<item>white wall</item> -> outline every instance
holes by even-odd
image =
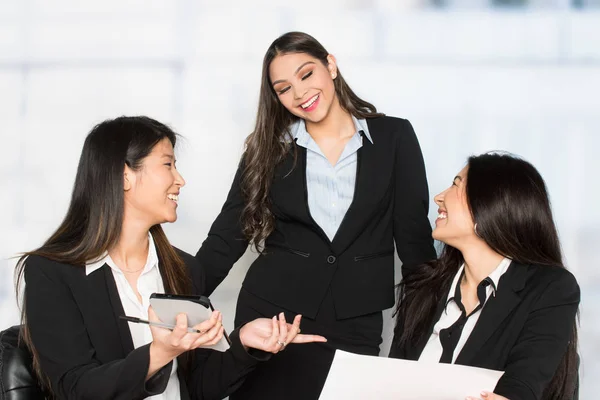
[[[83,138],[96,122],[123,114],[145,114],[168,123],[187,138],[179,148],[179,167],[188,183],[181,196],[178,222],[166,228],[173,243],[194,254],[225,199],[245,137],[251,131],[256,107],[262,55],[272,40],[287,30],[303,30],[315,36],[337,57],[340,69],[356,91],[387,114],[409,118],[417,131],[425,156],[432,196],[446,187],[470,154],[496,149],[508,150],[524,156],[538,167],[547,181],[568,264],[582,286],[581,349],[583,357],[582,398],[589,398],[600,386],[592,377],[600,375],[600,324],[591,319],[600,312],[600,271],[595,247],[600,239],[599,175],[600,118],[598,96],[600,92],[600,11],[568,9],[568,1],[534,2],[532,8],[491,10],[483,0],[453,1],[445,11],[429,8],[426,1],[336,0],[312,5],[271,0],[237,1],[150,0],[93,2],[28,0],[0,2],[0,185],[0,327],[18,322],[18,312],[14,302],[11,255],[37,247],[60,221],[66,209]],[[227,316],[226,327],[232,328],[233,308],[243,275],[255,254],[247,253],[212,298]],[[384,334],[388,345],[390,324]]]

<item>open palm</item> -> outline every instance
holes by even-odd
[[[294,319],[293,324],[287,323],[284,314],[280,313],[278,319],[275,315],[272,319],[266,318],[258,318],[244,325],[240,331],[240,340],[244,346],[269,352],[276,353],[283,350],[288,343],[294,343],[327,342],[324,337],[316,335],[308,335],[300,334],[300,327],[301,315],[297,315]]]

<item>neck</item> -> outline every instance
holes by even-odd
[[[119,267],[126,269],[132,269],[127,266],[141,263],[145,264],[148,256],[149,246],[149,226],[141,221],[127,217],[126,211],[118,243],[108,252],[110,256]]]
[[[319,138],[345,138],[354,135],[356,128],[354,125],[351,114],[342,109],[336,96],[326,117],[322,120],[316,123],[306,120],[305,121],[307,130],[316,141]]]
[[[464,284],[468,287],[477,287],[478,284],[492,273],[498,266],[504,257],[493,250],[484,242],[479,239],[475,239],[477,241],[466,246],[461,251],[465,261],[465,279]]]

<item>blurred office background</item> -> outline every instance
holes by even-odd
[[[499,149],[518,153],[538,166],[547,182],[568,265],[582,287],[581,321],[582,399],[592,398],[600,389],[600,321],[600,269],[598,251],[600,240],[600,157],[600,0],[337,0],[310,2],[263,0],[113,0],[91,1],[67,0],[0,0],[0,230],[0,329],[19,322],[13,287],[14,254],[37,247],[53,231],[66,211],[79,154],[86,133],[100,120],[126,114],[146,114],[169,124],[186,137],[178,148],[179,168],[188,183],[181,196],[178,223],[166,227],[173,244],[195,254],[226,197],[245,138],[253,127],[263,52],[278,35],[290,30],[303,30],[315,36],[337,57],[340,69],[356,92],[387,114],[411,119],[424,152],[432,196],[445,188],[470,154]],[[224,311],[226,327],[231,330],[235,303],[243,275],[255,254],[248,251],[213,297],[213,302]],[[384,334],[383,356],[388,353],[391,325],[390,318]],[[432,222],[436,214],[433,201],[430,216]]]

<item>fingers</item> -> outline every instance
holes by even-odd
[[[187,330],[188,328],[187,315],[183,313],[177,314],[175,327],[170,335],[170,344],[174,347],[179,347],[183,338],[188,334]]]
[[[279,315],[279,336],[277,342],[277,343],[280,347],[280,351],[284,350],[284,349],[288,342],[287,343],[288,337],[288,330],[286,321],[285,316],[283,312],[282,311]]]
[[[222,314],[218,311],[213,311],[210,318],[208,320],[204,321],[201,323],[194,326],[194,328],[200,330],[201,333],[206,333],[222,321]]]
[[[224,329],[222,323],[222,314],[219,313],[217,318],[213,326],[207,331],[205,333],[199,334],[200,336],[196,338],[191,348],[206,347],[214,345],[218,343],[221,339],[224,333]]]
[[[327,339],[324,337],[319,335],[303,334],[299,334],[293,339],[292,343],[299,344],[305,343],[320,342],[327,342]]]
[[[148,311],[148,320],[154,322],[161,322],[160,320],[154,311],[152,307],[153,306],[149,306]]]
[[[292,343],[297,335],[300,331],[300,329],[301,315],[296,315],[296,317],[295,317],[292,325],[287,324],[288,330],[288,334],[286,338],[286,344]]]
[[[294,319],[294,322],[289,330],[288,338],[287,343],[294,343],[298,344],[300,343],[323,342],[327,342],[327,339],[325,337],[318,335],[310,335],[300,334],[300,329],[301,315],[297,315]]]
[[[474,397],[470,396],[466,397],[466,400],[509,400],[504,397],[500,395],[495,394],[492,392],[486,391],[482,391],[479,397]]]

